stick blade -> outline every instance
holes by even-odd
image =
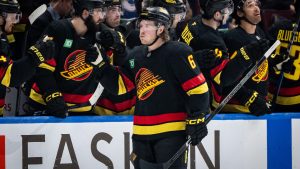
[[[141,169],[164,169],[164,168],[163,164],[159,163],[153,163],[146,161],[142,159],[139,159],[139,162]]]

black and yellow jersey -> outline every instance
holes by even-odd
[[[207,113],[209,110],[209,100],[208,87],[205,79],[194,60],[191,48],[181,42],[169,41],[153,51],[148,52],[148,46],[139,46],[133,49],[123,66],[119,67],[106,66],[102,69],[100,79],[101,83],[109,92],[121,95],[132,90],[136,90],[136,104],[134,113],[133,128],[133,139],[153,139],[173,135],[185,135],[185,128],[187,113],[193,113],[200,112]]]
[[[223,37],[231,57],[230,59],[234,59],[238,50],[242,47],[247,45],[253,42],[257,41],[261,39],[265,39],[266,37],[263,31],[258,27],[256,28],[256,32],[253,34],[248,34],[245,30],[240,27],[235,28],[225,33],[224,37]],[[250,78],[245,84],[244,87],[250,90],[253,90],[258,92],[262,97],[267,99],[268,87],[269,81],[268,83],[269,68],[268,59],[261,64],[257,70]],[[226,112],[238,112],[249,113],[249,109],[245,106],[240,103],[239,101],[240,99],[236,96],[231,100],[230,100],[228,104],[224,107],[223,111]],[[232,87],[227,87],[223,90],[225,95],[231,91],[233,87],[237,85],[238,81],[231,86]],[[248,73],[251,68],[250,66],[241,77],[242,78]]]
[[[43,98],[45,93],[61,92],[65,102],[69,106],[79,105],[80,108],[72,109],[69,112],[88,112],[92,110],[92,105],[87,105],[86,104],[100,85],[94,80],[95,76],[93,67],[85,62],[85,58],[88,57],[87,49],[94,45],[95,41],[92,37],[92,33],[88,34],[83,37],[78,36],[70,20],[65,18],[64,20],[54,21],[48,26],[43,34],[53,37],[53,40],[55,44],[55,49],[54,58],[41,65],[40,66],[34,78],[35,82],[32,84],[29,97],[35,104],[41,106],[46,104]],[[81,107],[80,105],[85,105]]]
[[[288,73],[284,73],[281,88],[280,88],[278,97],[276,99],[276,103],[274,106],[274,112],[295,112],[299,111],[300,107],[300,36],[299,32],[300,28],[298,26],[298,30],[296,32],[294,41],[289,54],[293,62],[290,62],[288,66],[290,66],[292,71]],[[276,49],[275,53],[276,55],[280,54],[284,54],[287,50],[288,45],[292,38],[292,32],[295,23],[289,20],[282,20],[272,26],[268,32],[268,36],[271,41],[280,40],[281,42],[280,46]],[[270,86],[269,95],[272,101],[274,94],[276,94],[280,77],[281,72],[274,69],[270,69]]]

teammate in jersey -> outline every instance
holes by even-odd
[[[134,113],[132,142],[133,140],[133,152],[141,159],[156,163],[164,162],[171,158],[174,154],[187,140],[187,135],[191,135],[192,145],[197,145],[207,134],[207,129],[205,123],[205,116],[209,111],[209,100],[208,87],[204,77],[194,59],[191,49],[186,45],[182,43],[174,41],[169,41],[169,35],[166,31],[170,24],[170,16],[165,8],[157,7],[149,7],[142,12],[138,20],[138,25],[140,32],[140,38],[143,45],[134,48],[128,59],[122,67],[114,67],[104,62],[97,65],[98,69],[98,78],[106,89],[115,94],[123,94],[136,88],[136,104]],[[179,169],[187,168],[186,161],[187,151],[174,162],[170,169]],[[135,160],[134,165],[136,169],[145,167],[139,165],[139,160]]]
[[[6,0],[1,0],[0,3],[0,65],[0,79],[1,83],[0,88],[0,115],[2,116],[3,112],[4,102],[6,90],[6,87],[13,86],[18,86],[27,80],[32,77],[35,72],[36,67],[43,65],[42,61],[43,62],[51,58],[54,50],[54,45],[52,41],[47,41],[51,38],[44,38],[37,41],[35,45],[31,46],[26,54],[25,58],[17,61],[13,61],[10,59],[12,54],[7,37],[7,35],[13,32],[14,25],[19,22],[22,16],[20,10],[19,3],[15,0],[8,1]]]
[[[52,36],[56,47],[54,59],[50,61],[45,65],[39,69],[37,74],[35,77],[36,82],[32,85],[29,97],[30,101],[29,103],[32,109],[36,111],[45,111],[45,115],[53,115],[59,117],[66,117],[69,111],[71,115],[93,115],[91,103],[97,102],[90,99],[97,99],[102,90],[100,84],[94,81],[95,73],[93,67],[85,62],[85,58],[89,57],[98,56],[97,49],[94,45],[96,41],[95,37],[96,29],[96,25],[100,23],[105,14],[104,3],[102,0],[76,0],[73,4],[75,11],[74,17],[71,19],[64,19],[52,22],[46,29],[43,34],[45,35]],[[69,108],[73,106],[78,108]]]
[[[222,92],[223,88],[231,85],[240,79],[245,71],[255,62],[260,59],[258,56],[262,56],[265,49],[269,45],[264,41],[259,41],[255,43],[247,45],[236,53],[236,57],[230,60],[228,50],[221,33],[217,30],[219,26],[225,23],[233,10],[233,2],[230,0],[201,0],[200,3],[203,8],[203,12],[202,16],[198,16],[189,22],[181,34],[181,40],[192,47],[197,61],[206,78],[209,82],[212,98],[211,103],[214,108],[218,106],[218,105],[226,95]]]
[[[287,52],[287,48],[292,38],[292,32],[294,28],[295,24],[299,18],[300,10],[300,1],[296,0],[294,5],[296,12],[295,20],[283,20],[273,25],[268,32],[268,36],[271,41],[280,40],[282,44],[276,50],[275,54],[278,56],[282,56],[285,58],[291,58],[280,67],[272,67],[270,70],[270,87],[269,92],[270,100],[274,101],[273,100],[277,92],[280,80],[280,75],[282,71],[283,73],[282,85],[279,90],[279,93],[276,99],[275,103],[272,103],[272,107],[274,112],[299,112],[300,106],[300,51],[300,43],[299,38],[294,41],[289,54]],[[298,37],[300,29],[298,25],[298,29],[296,31],[296,37]]]

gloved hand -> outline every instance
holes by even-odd
[[[271,108],[270,110],[271,105],[257,92],[253,90],[250,90],[244,87],[238,91],[237,96],[241,97],[239,98],[238,98],[241,102],[243,104],[249,109],[250,113],[251,113],[256,116],[260,116],[266,114],[270,114],[271,112]]]
[[[217,60],[217,56],[215,52],[213,50],[207,49],[202,49],[204,50],[200,50],[194,53],[194,55],[198,64],[199,64],[200,68],[204,68],[207,69],[211,68],[215,66]]]
[[[296,68],[294,65],[294,63],[295,59],[293,58],[292,58],[288,59],[288,60],[283,62],[282,67],[282,71],[286,73],[290,73],[290,75],[293,71],[294,73]]]
[[[241,48],[240,51],[245,60],[252,60],[250,61],[255,62],[261,59],[266,51],[267,51],[270,45],[269,46],[269,41],[265,39],[262,39],[255,42],[253,42]]]
[[[31,46],[28,51],[29,57],[32,57],[33,61],[35,65],[35,66],[39,66],[42,63],[53,58],[55,50],[55,45],[52,37],[44,36],[44,37],[38,40],[35,45]]]
[[[93,47],[92,45],[88,46],[85,50],[86,50],[86,57],[85,59],[86,63],[90,64],[99,68],[106,64],[107,63],[109,63],[107,56],[104,54],[103,53],[105,52],[101,52],[98,46],[95,44]]]
[[[45,94],[44,101],[45,99],[47,109],[46,112],[46,114],[56,116],[54,117],[65,118],[68,116],[68,108],[62,96],[62,93],[58,92],[52,92],[54,93]]]
[[[189,114],[186,120],[186,134],[190,136],[191,138],[191,144],[195,146],[196,145],[201,142],[201,141],[208,133],[206,125],[204,122],[205,122],[205,114],[203,113],[196,113],[194,114]]]
[[[112,49],[118,54],[122,54],[125,52],[126,46],[126,42],[124,37],[121,32],[109,30],[104,30],[104,31],[96,33],[96,36],[97,42],[101,44],[106,50],[111,49]]]

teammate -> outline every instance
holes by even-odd
[[[105,19],[105,24],[109,27],[113,29],[118,28],[116,27],[120,26],[121,16],[122,9],[121,5],[121,1],[119,0],[105,0],[105,4],[107,8],[107,15]]]
[[[280,88],[279,93],[276,99],[276,102],[272,103],[273,111],[278,112],[299,112],[300,104],[300,86],[300,55],[299,51],[300,47],[300,42],[298,39],[293,42],[290,53],[287,52],[287,49],[292,38],[292,32],[295,25],[296,20],[298,20],[300,15],[300,1],[298,0],[294,2],[295,4],[296,15],[295,20],[283,20],[279,22],[272,26],[268,32],[270,36],[268,36],[271,41],[275,41],[277,39],[281,41],[281,45],[276,50],[276,55],[281,56],[285,58],[289,57],[290,59],[282,65],[282,69],[274,68],[270,69],[270,98],[272,101],[275,94],[276,96],[280,80],[280,76],[282,70],[283,73],[282,84]],[[298,37],[299,31],[300,29],[298,25],[298,29],[296,31],[296,37]]]
[[[235,4],[235,11],[233,15],[237,22],[238,27],[225,33],[224,40],[229,52],[231,57],[235,57],[234,53],[242,47],[250,43],[258,41],[262,39],[267,39],[262,29],[257,26],[261,20],[260,10],[261,6],[259,0],[236,0],[234,4]],[[224,107],[223,112],[234,112],[251,113],[258,116],[271,113],[270,106],[267,100],[268,86],[268,74],[269,62],[266,60],[260,65],[258,69],[231,101]],[[236,82],[230,87],[226,88],[224,92],[225,94],[231,90],[238,82]],[[251,69],[249,68],[243,76]],[[255,57],[262,57],[262,54]]]
[[[204,123],[205,119],[205,115],[209,112],[209,102],[208,87],[203,75],[194,61],[191,49],[186,45],[182,43],[173,41],[169,41],[169,35],[166,31],[170,24],[170,17],[166,9],[159,7],[150,7],[141,12],[138,22],[140,33],[140,38],[143,45],[137,47],[129,54],[129,58],[122,67],[113,67],[103,61],[97,65],[98,69],[98,78],[106,89],[115,94],[123,94],[136,88],[136,97],[137,97],[134,115],[133,125],[133,152],[140,158],[144,160],[156,163],[164,162],[171,158],[174,154],[186,141],[186,134],[191,135],[192,145],[198,144],[207,134],[207,129]],[[170,169],[179,169],[187,168],[186,163],[187,151],[178,159]],[[138,160],[134,160],[134,165],[136,169],[144,168],[140,166]]]
[[[107,7],[107,11],[105,19],[105,22],[100,24],[100,37],[107,36],[100,42],[105,50],[106,54],[109,59],[110,64],[117,66],[122,66],[126,58],[126,54],[125,50],[126,46],[126,40],[122,33],[124,28],[120,25],[121,7],[121,2],[118,0],[105,0],[105,6]],[[96,104],[94,110],[95,113],[101,115],[131,115],[133,114],[136,97],[134,91],[121,95],[116,95],[112,94],[105,89],[104,90]],[[114,44],[119,46],[119,50],[113,48]],[[102,35],[106,33],[107,35]],[[112,38],[107,38],[110,36]],[[111,39],[113,40],[107,40]]]
[[[178,41],[179,40],[179,36],[176,30],[178,23],[184,21],[186,14],[186,7],[182,0],[168,1],[170,0],[155,0],[157,1],[153,1],[153,6],[163,7],[163,8],[167,9],[167,10],[171,16],[171,25],[169,29],[169,31],[171,39],[172,40]]]
[[[1,0],[0,3],[0,39],[0,79],[1,83],[0,88],[0,113],[1,117],[3,114],[4,100],[6,91],[6,87],[13,86],[17,86],[32,77],[35,72],[36,66],[43,66],[42,62],[51,58],[51,55],[54,49],[54,45],[52,41],[45,42],[49,40],[47,38],[39,40],[35,45],[30,48],[26,54],[26,57],[21,60],[13,61],[10,59],[12,54],[6,35],[13,32],[14,24],[18,23],[22,16],[19,9],[20,8],[19,4],[16,0],[10,1]]]
[[[222,36],[217,29],[220,25],[225,23],[233,10],[233,2],[230,0],[223,0],[219,1],[213,0],[201,0],[200,2],[203,9],[202,17],[196,17],[186,26],[181,35],[181,40],[191,46],[194,50],[196,59],[207,80],[210,82],[211,95],[213,96],[211,101],[212,107],[216,108],[225,95],[222,92],[223,88],[231,85],[238,80],[247,69],[260,58],[257,56],[262,56],[268,45],[265,41],[259,41],[255,43],[252,43],[240,49],[232,60],[230,60],[227,48]]]
[[[96,25],[102,20],[105,14],[103,1],[99,0],[78,0],[73,3],[75,11],[74,17],[71,19],[65,19],[57,21],[54,21],[48,26],[43,34],[53,37],[56,47],[55,54],[55,58],[39,69],[35,78],[36,82],[32,86],[29,97],[32,108],[37,111],[45,111],[45,115],[53,115],[59,117],[66,117],[68,114],[68,108],[72,115],[93,115],[91,101],[90,99],[97,99],[97,95],[101,93],[98,88],[99,84],[94,81],[94,71],[92,66],[88,65],[85,61],[85,57],[92,57],[92,55],[98,55],[97,50],[94,46],[95,40]],[[73,109],[67,106],[78,107]]]

